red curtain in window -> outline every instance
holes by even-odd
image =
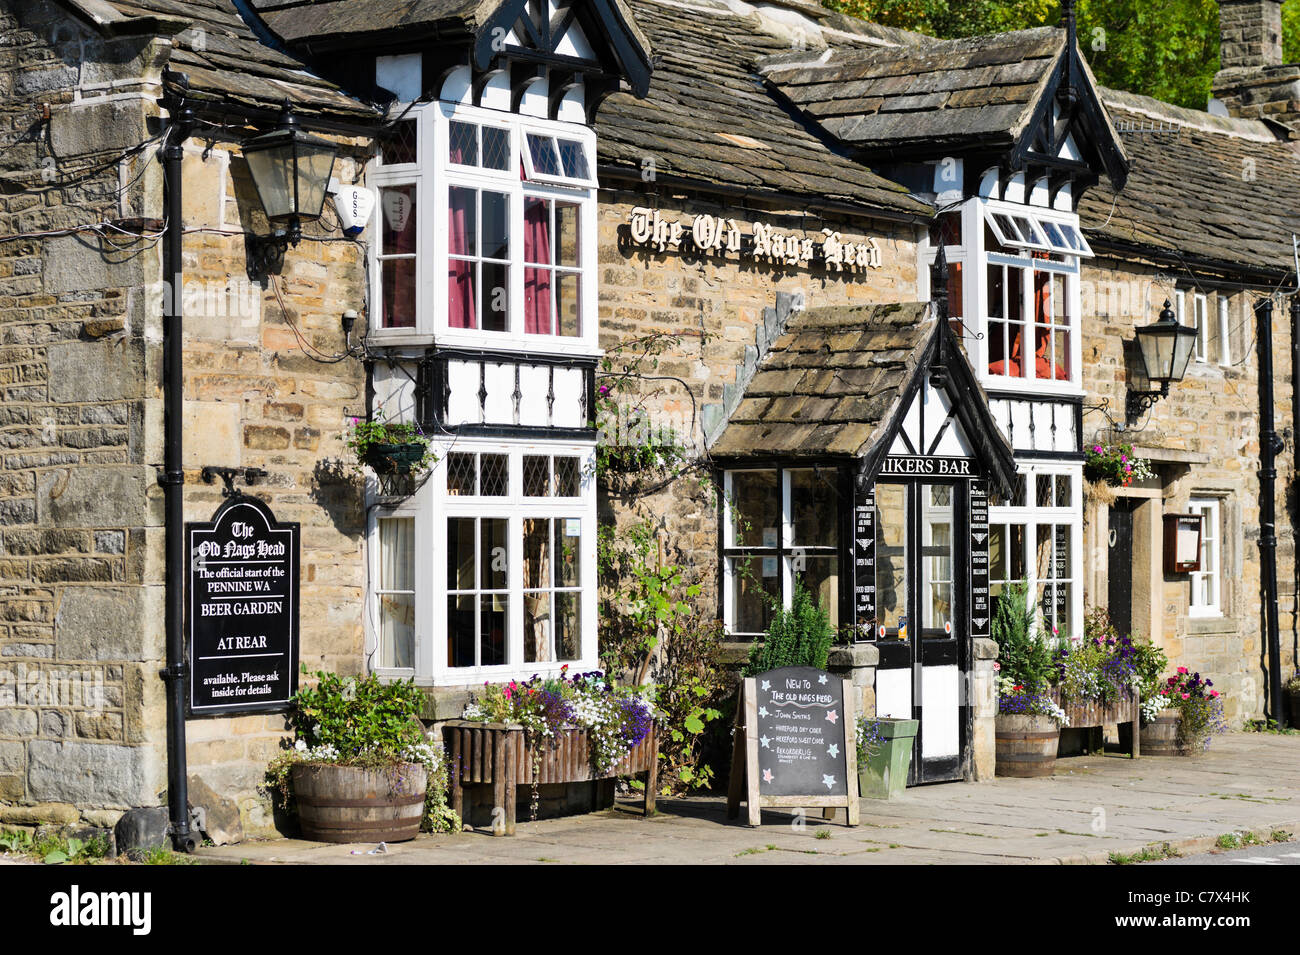
[[[526,268],[524,308],[525,314],[525,332],[537,334],[553,334],[551,299],[552,272],[545,268]],[[541,265],[551,265],[550,216],[550,202],[538,199],[527,199],[525,209],[525,262]]]
[[[449,259],[448,322],[450,328],[476,328],[474,276],[475,263],[466,259]],[[478,194],[475,190],[452,188],[449,192],[449,253],[454,256],[471,254],[468,224],[475,222],[474,209]]]

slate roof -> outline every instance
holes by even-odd
[[[776,340],[745,388],[745,394],[710,452],[716,456],[743,458],[781,456],[860,456],[883,437],[895,409],[938,325],[926,319],[929,306],[923,302],[885,305],[819,308],[792,314],[784,333]]]
[[[693,3],[689,9],[655,0],[629,0],[629,7],[658,55],[649,93],[643,101],[621,93],[606,99],[595,120],[602,166],[620,167],[640,178],[644,160],[654,158],[656,173],[668,182],[679,177],[706,186],[713,183],[759,195],[763,192],[818,197],[866,209],[876,208],[927,218],[933,208],[908,194],[907,190],[844,156],[781,105],[756,74],[756,60],[789,49],[789,39],[763,29],[757,14],[737,14],[722,4]]]
[[[323,40],[334,46],[355,42],[368,35],[401,31],[404,39],[417,40],[471,35],[477,32],[502,4],[502,0],[249,0],[268,27],[291,46]],[[612,0],[629,31],[649,56],[650,49],[623,0]]]
[[[924,39],[905,47],[838,50],[826,57],[786,52],[763,62],[760,70],[768,83],[829,133],[849,143],[880,151],[916,146],[937,147],[976,140],[996,146],[1014,144],[1029,121],[1038,91],[1048,83],[1052,67],[1064,51],[1065,31],[1045,26],[1037,29],[951,40]]]
[[[1293,270],[1291,234],[1300,232],[1300,157],[1263,122],[1212,116],[1204,112],[1176,107],[1151,98],[1104,88],[1103,98],[1131,159],[1130,179],[1118,195],[1103,183],[1087,191],[1078,209],[1090,241],[1101,251],[1106,245],[1123,253],[1137,247],[1208,260],[1231,267],[1287,271]]]
[[[70,11],[110,32],[123,32],[134,19],[149,23],[172,21],[171,30],[182,23],[189,24],[174,37],[175,48],[170,58],[170,69],[186,74],[192,91],[200,95],[231,102],[265,107],[280,105],[286,98],[302,113],[321,113],[352,118],[377,115],[371,107],[344,94],[336,85],[310,72],[303,62],[264,43],[242,19],[231,0],[61,0]]]

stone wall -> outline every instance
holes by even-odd
[[[161,209],[161,178],[150,148],[131,152],[156,131],[154,99],[168,41],[146,38],[106,41],[81,29],[51,2],[0,0],[0,236],[0,317],[0,777],[0,823],[85,820],[103,824],[125,807],[156,804],[164,783],[162,686],[156,675],[163,656],[163,603],[160,555],[161,495],[154,475],[161,447],[159,317],[143,293],[161,274],[156,224],[131,221]]]
[[[644,373],[658,380],[645,380],[626,404],[645,406],[653,421],[670,427],[687,442],[696,458],[706,443],[706,428],[715,436],[746,377],[793,308],[913,301],[917,299],[917,238],[913,226],[868,220],[825,220],[801,211],[775,210],[720,203],[709,197],[652,197],[630,190],[601,190],[599,210],[600,311],[601,343],[618,370],[636,350],[619,352],[620,343],[657,334],[675,340]],[[745,235],[754,221],[821,239],[823,227],[841,231],[845,242],[865,242],[874,237],[881,250],[882,268],[857,271],[827,272],[815,259],[809,267],[776,267],[730,256],[701,256],[681,251],[657,252],[630,244],[628,222],[633,207],[656,207],[665,219],[682,221],[703,213],[737,219]],[[665,557],[680,563],[702,588],[697,604],[706,620],[721,615],[717,589],[719,505],[711,484],[700,485],[710,470],[702,466],[653,493],[621,497],[607,495],[601,502],[602,516],[621,527],[649,517],[665,543]],[[619,440],[621,428],[603,427],[602,441]]]
[[[1253,68],[1276,65],[1282,63],[1282,43],[1281,0],[1219,0],[1220,43],[1220,69]]]
[[[243,231],[264,235],[269,231],[245,164],[229,143],[207,144],[197,137],[188,143],[183,167],[185,228],[185,422],[186,520],[208,520],[221,502],[221,481],[205,486],[200,475],[204,466],[260,468],[268,475],[246,491],[267,501],[279,520],[301,523],[300,656],[307,668],[355,675],[364,671],[364,489],[347,462],[343,439],[349,415],[365,415],[365,372],[357,358],[334,361],[346,348],[340,318],[347,309],[366,312],[364,253],[359,243],[343,241],[329,202],[322,221],[304,226],[305,240],[286,253],[281,269],[249,278]],[[246,834],[266,834],[272,827],[267,805],[258,789],[266,764],[279,751],[287,724],[280,714],[191,719],[187,725],[189,772],[238,804]],[[344,150],[333,173],[348,185],[360,177],[360,164]],[[360,321],[353,333],[354,344],[366,330]]]
[[[157,153],[159,74],[171,46],[166,39],[106,41],[81,29],[53,4],[0,0],[1,180],[0,235],[29,234],[0,242],[0,703],[0,822],[89,821],[107,825],[124,809],[165,802],[164,605],[165,580],[162,493],[156,478],[163,462],[162,323],[162,177]],[[358,673],[364,666],[363,487],[342,462],[346,416],[365,412],[365,374],[359,360],[327,361],[343,350],[342,312],[366,309],[364,253],[328,219],[311,226],[275,276],[248,277],[243,229],[266,235],[268,227],[242,161],[225,142],[204,140],[202,126],[186,147],[183,170],[185,357],[185,520],[208,520],[221,501],[220,484],[206,485],[199,474],[205,465],[261,468],[269,474],[252,492],[268,501],[279,519],[302,523],[301,659],[309,668]],[[189,773],[238,805],[249,833],[269,832],[270,820],[257,786],[285,731],[283,716],[194,719],[188,723]],[[346,146],[334,174],[346,185],[361,174]]]
[[[1133,342],[1135,327],[1154,321],[1166,297],[1173,299],[1173,275],[1135,264],[1096,259],[1084,268],[1084,385],[1088,393],[1083,435],[1085,444],[1109,439],[1132,442],[1157,468],[1159,479],[1116,492],[1140,500],[1135,514],[1134,631],[1154,635],[1174,664],[1209,676],[1226,696],[1225,711],[1232,722],[1262,715],[1264,684],[1261,657],[1258,479],[1259,431],[1258,368],[1253,319],[1245,320],[1248,292],[1229,289],[1230,364],[1191,361],[1185,380],[1171,386],[1170,397],[1156,402],[1149,415],[1120,432],[1127,389],[1141,367]],[[1192,496],[1219,498],[1223,512],[1222,617],[1200,618],[1189,616],[1190,576],[1164,574],[1161,514],[1185,512]],[[1288,501],[1294,497],[1294,459],[1290,449],[1278,460],[1278,571],[1285,674],[1294,671],[1295,535]],[[1086,606],[1107,603],[1108,503],[1094,500],[1085,508],[1084,587]],[[1276,427],[1279,432],[1291,425],[1290,350],[1274,346]],[[1210,279],[1201,279],[1210,294],[1209,318],[1217,326],[1217,308]],[[1275,315],[1275,342],[1285,341],[1285,316]],[[1185,321],[1192,322],[1190,289]]]

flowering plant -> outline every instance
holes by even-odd
[[[418,716],[425,698],[412,681],[383,681],[372,673],[363,678],[317,671],[315,684],[300,688],[293,699],[290,719],[296,738],[269,765],[266,776],[268,787],[282,797],[286,807],[292,806],[291,769],[298,764],[321,764],[386,769],[413,762],[424,765],[428,773],[423,829],[437,831],[457,831],[461,823],[446,803],[447,769],[441,745],[426,735]]]
[[[856,728],[856,736],[857,756],[859,768],[865,765],[866,761],[877,752],[885,739],[880,730],[881,722],[878,718],[863,716],[858,718]]]
[[[418,447],[422,450],[420,456],[397,464],[398,469],[404,465],[409,470],[422,471],[431,466],[437,459],[431,449],[431,443],[415,423],[393,422],[377,420],[364,420],[352,416],[345,438],[345,445],[354,455],[358,465],[369,465],[377,471],[384,472],[394,469],[395,460],[385,458],[386,450],[395,446]]]
[[[534,746],[541,740],[554,740],[563,726],[576,726],[588,730],[593,766],[600,775],[606,775],[649,733],[654,717],[652,705],[639,691],[613,687],[599,670],[568,677],[566,663],[558,678],[542,678],[536,675],[525,682],[511,681],[507,684],[486,684],[480,697],[466,706],[462,718],[469,720],[521,724]]]
[[[1091,482],[1103,482],[1114,487],[1127,487],[1135,480],[1147,480],[1155,476],[1147,460],[1136,456],[1130,443],[1110,445],[1094,444],[1085,448],[1084,478]]]
[[[1189,673],[1188,667],[1178,667],[1175,675],[1168,678],[1158,693],[1164,707],[1178,710],[1182,716],[1178,739],[1186,747],[1198,746],[1208,748],[1212,735],[1226,730],[1227,726],[1223,713],[1222,699],[1211,680],[1201,678],[1198,672]]]
[[[1039,715],[1051,717],[1060,727],[1068,727],[1069,721],[1064,711],[1050,696],[1043,692],[1038,692],[1021,684],[1015,683],[1007,678],[1000,678],[999,683],[999,715]]]

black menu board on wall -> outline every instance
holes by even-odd
[[[987,483],[981,480],[972,480],[970,484],[970,520],[971,592],[970,602],[971,626],[970,630],[972,638],[987,638],[991,633],[991,608],[989,590],[989,524]]]
[[[873,639],[875,635],[876,607],[875,524],[875,505],[874,484],[865,492],[858,492],[854,510],[854,541],[853,545],[854,565],[853,569],[855,640],[859,642]]]

